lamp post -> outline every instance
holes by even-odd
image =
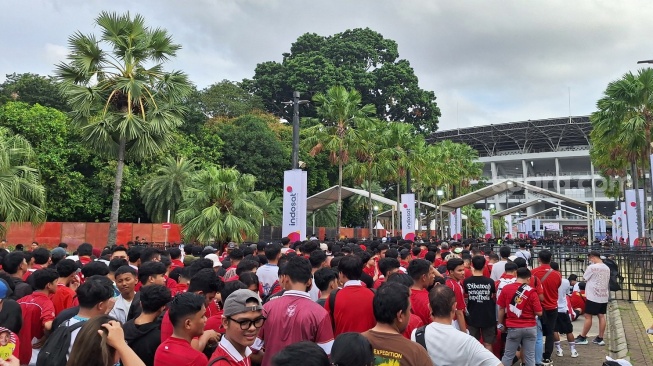
[[[300,100],[300,92],[294,90],[293,95],[293,100],[290,102],[283,102],[284,105],[293,104],[293,129],[292,152],[292,169],[299,169],[299,128],[300,130],[299,121],[299,105],[306,104],[310,102],[307,100]]]
[[[442,198],[444,195],[444,191],[440,189],[439,188],[436,192],[436,205],[439,212],[439,216],[438,225],[436,225],[436,229],[438,229],[440,235],[440,239],[444,239],[444,231],[445,230],[441,229],[443,225],[442,226],[443,221],[442,214],[442,208],[439,204],[439,202]]]
[[[379,207],[376,205],[373,206],[374,216],[374,221],[375,219],[374,226],[374,236],[378,238],[378,231],[377,227],[378,219],[378,213]]]

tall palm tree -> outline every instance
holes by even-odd
[[[221,169],[214,166],[210,166],[200,171],[192,177],[190,184],[184,193],[180,208],[177,212],[177,220],[182,226],[182,233],[187,240],[197,239],[202,242],[213,240],[224,242],[231,240],[242,242],[246,237],[250,240],[258,239],[258,229],[263,218],[263,210],[257,206],[254,194],[255,177],[248,174],[243,174],[232,168]]]
[[[334,86],[325,93],[318,93],[312,98],[317,106],[316,110],[318,118],[318,123],[304,131],[305,138],[303,140],[302,145],[309,150],[310,155],[314,156],[323,151],[328,151],[331,164],[338,164],[338,178],[337,227],[338,237],[340,232],[342,209],[342,194],[343,166],[348,163],[350,150],[353,144],[359,142],[357,135],[356,126],[363,121],[370,118],[376,113],[375,108],[372,104],[361,106],[361,94],[355,90],[347,91],[343,86]]]
[[[381,159],[390,163],[390,169],[384,174],[396,183],[396,200],[398,205],[400,201],[401,189],[402,182],[405,180],[407,170],[412,169],[411,165],[412,161],[409,153],[410,147],[413,142],[415,135],[413,126],[405,123],[395,122],[389,122],[387,128],[387,139],[386,145],[388,148],[383,151]],[[400,215],[396,214],[396,227],[398,230],[401,226]]]
[[[154,175],[146,181],[141,190],[141,197],[148,213],[153,221],[158,222],[163,222],[167,217],[167,211],[170,210],[171,214],[171,221],[175,221],[174,216],[182,200],[184,190],[189,184],[193,176],[196,172],[197,166],[195,162],[191,159],[166,157],[162,165],[158,167]]]
[[[39,224],[45,221],[46,215],[43,208],[45,204],[45,190],[40,181],[40,175],[38,170],[29,166],[36,158],[29,142],[20,135],[14,134],[4,127],[0,127],[0,220],[6,223],[17,222],[30,222],[34,224]]]
[[[175,54],[181,47],[173,42],[165,29],[146,27],[143,16],[102,12],[95,21],[101,30],[99,39],[94,34],[87,35],[77,32],[70,36],[68,62],[58,64],[56,72],[63,92],[72,108],[71,117],[73,124],[78,128],[84,142],[99,154],[117,161],[108,240],[109,245],[115,244],[120,203],[121,186],[125,160],[138,160],[160,152],[173,139],[172,132],[183,123],[185,108],[180,103],[193,91],[186,75],[180,71],[165,72],[162,64]]]
[[[282,197],[277,196],[274,192],[258,191],[252,192],[252,198],[254,202],[262,211],[262,226],[276,226],[281,225],[282,219],[282,206],[283,204]]]

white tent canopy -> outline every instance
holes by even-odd
[[[327,189],[312,196],[307,199],[307,212],[314,212],[314,211],[325,207],[338,201],[338,184]],[[370,193],[364,190],[346,187],[342,187],[342,199],[350,197],[354,195],[359,195],[368,198]],[[397,202],[376,194],[372,193],[372,201],[378,202],[392,206],[396,206]]]

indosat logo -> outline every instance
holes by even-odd
[[[289,218],[290,216],[289,225],[292,226],[296,226],[297,224],[297,193],[293,192],[293,187],[291,186],[287,186],[286,190],[290,199],[290,203]]]
[[[403,207],[405,211],[406,221],[406,225],[408,230],[412,230],[413,228],[412,208],[409,208],[407,204],[403,204]]]

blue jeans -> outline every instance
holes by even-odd
[[[537,333],[535,347],[535,363],[538,364],[542,364],[543,358],[543,337],[542,326],[541,321],[539,317],[537,317]]]

